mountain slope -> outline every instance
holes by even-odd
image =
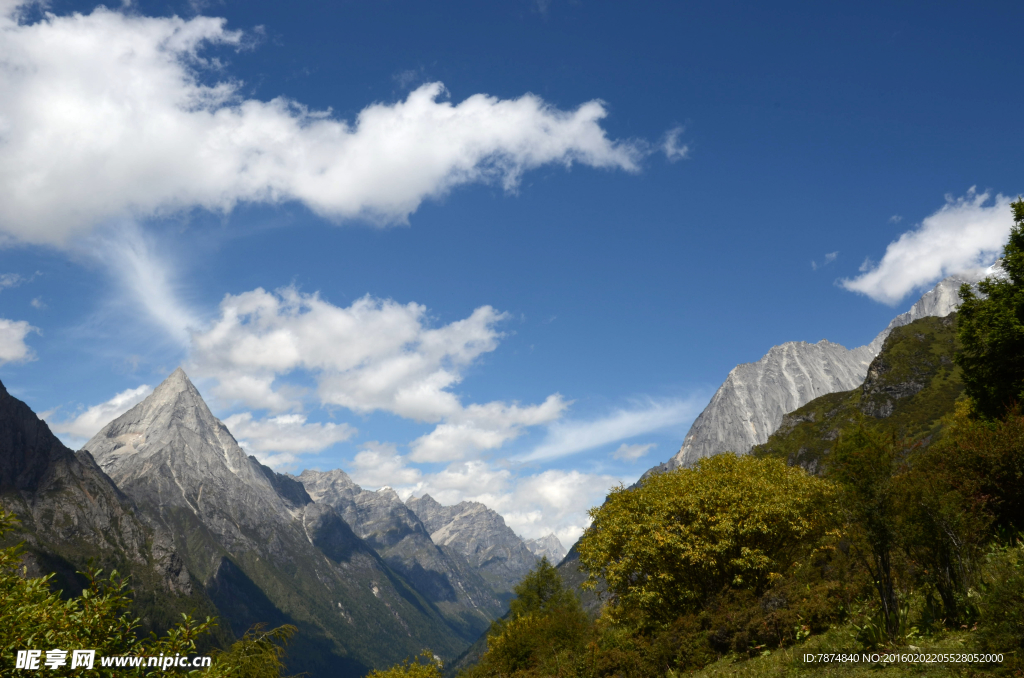
[[[855,389],[818,398],[784,417],[782,424],[766,443],[753,449],[752,454],[782,458],[792,465],[799,465],[812,472],[820,472],[836,440],[842,432],[862,427],[913,441],[931,438],[938,432],[942,417],[953,411],[955,401],[963,389],[959,369],[952,363],[956,341],[956,313],[943,318],[922,318],[894,330],[885,341],[882,350],[872,363],[864,383]]]
[[[896,317],[870,344],[852,350],[824,340],[816,344],[790,342],[774,347],[757,362],[741,364],[732,370],[709,404],[694,422],[678,453],[667,462],[652,470],[665,470],[691,465],[701,458],[727,451],[745,454],[755,445],[763,444],[778,427],[784,415],[822,395],[853,389],[863,382],[872,359],[877,355],[891,330],[923,317],[949,315],[959,303],[958,288],[968,280],[954,276],[944,279],[912,306],[909,311]]]
[[[22,528],[12,536],[14,541],[25,541],[25,564],[31,577],[55,572],[55,585],[66,592],[78,594],[85,582],[77,572],[86,570],[92,564],[108,572],[114,569],[130,576],[135,603],[134,613],[141,617],[145,631],[163,631],[178,621],[181,611],[201,615],[213,613],[213,607],[201,587],[197,587],[166,532],[152,530],[137,518],[132,503],[84,451],[77,454],[65,447],[27,405],[10,395],[0,383],[0,505],[18,516]]]
[[[439,546],[457,553],[479,572],[497,594],[507,601],[512,595],[512,590],[536,564],[538,559],[526,546],[522,539],[509,528],[499,514],[479,502],[464,502],[448,507],[443,506],[427,494],[420,498],[411,497],[405,502],[430,532],[431,540]]]
[[[369,667],[387,666],[429,647],[442,656],[453,656],[464,646],[433,607],[396,574],[350,528],[330,506],[313,502],[297,481],[274,473],[244,453],[226,427],[214,417],[183,371],[178,369],[141,403],[108,424],[84,446],[123,491],[133,499],[148,522],[167,528],[189,569],[199,578],[236,635],[256,622],[297,624],[299,631],[289,653],[290,668],[318,675],[362,675]]]
[[[325,503],[335,508],[355,533],[373,547],[389,566],[402,575],[442,612],[450,625],[468,642],[475,641],[504,610],[503,604],[483,579],[458,552],[437,546],[420,520],[389,487],[375,492],[364,490],[357,485],[341,470],[326,472],[306,470],[297,478],[315,501]]]

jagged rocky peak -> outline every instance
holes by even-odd
[[[546,557],[551,564],[555,565],[559,564],[566,554],[566,550],[556,535],[550,533],[543,537],[536,539],[525,540],[526,547],[538,558]]]
[[[784,415],[795,410],[821,395],[854,389],[862,383],[871,362],[881,349],[885,339],[893,329],[927,316],[944,316],[956,310],[959,303],[958,290],[962,284],[975,282],[961,276],[951,276],[941,281],[924,295],[905,313],[898,316],[867,345],[851,349],[823,340],[815,344],[789,342],[772,348],[758,361],[739,365],[733,369],[688,432],[678,453],[666,463],[652,469],[648,473],[692,465],[699,459],[728,451],[745,454],[755,445],[763,444],[779,426]]]
[[[229,515],[232,521],[219,520],[220,528],[241,538],[238,525],[253,525],[272,516],[293,517],[298,506],[280,495],[274,485],[272,472],[245,453],[224,424],[215,417],[183,370],[179,367],[143,401],[108,424],[84,446],[108,475],[137,502],[164,509],[171,507],[185,508],[198,516]],[[294,498],[301,504],[302,498],[291,488]]]
[[[21,522],[20,536],[27,544],[25,564],[34,577],[48,573],[37,561],[40,556],[52,566],[59,565],[58,580],[63,587],[74,586],[76,569],[85,569],[88,558],[115,563],[124,571],[137,573],[152,567],[159,576],[162,587],[172,594],[191,594],[190,576],[165,533],[152,533],[137,519],[131,502],[100,469],[88,452],[73,453],[54,436],[47,425],[25,403],[10,395],[0,382],[0,507],[15,513]]]
[[[454,549],[484,576],[498,593],[508,593],[535,565],[538,559],[527,547],[523,540],[510,529],[499,514],[481,503],[465,501],[453,506],[444,507],[427,494],[418,499],[411,496],[405,503],[419,518],[431,533],[431,538],[436,545]]]
[[[297,478],[316,501],[333,507],[358,536],[372,546],[388,565],[399,572],[435,605],[464,638],[473,639],[485,631],[491,620],[501,615],[504,610],[501,602],[489,585],[457,551],[433,543],[428,530],[414,512],[404,504],[393,489],[386,486],[374,491],[361,489],[344,471],[336,470],[326,472],[306,470]]]

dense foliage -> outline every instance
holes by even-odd
[[[653,475],[634,489],[619,488],[611,493],[604,505],[591,511],[593,522],[579,543],[580,561],[590,574],[589,587],[603,578],[614,597],[615,611],[659,622],[670,622],[685,613],[700,610],[709,599],[727,587],[749,589],[759,594],[781,577],[808,545],[815,545],[838,526],[833,485],[777,460],[723,454],[700,461],[694,468]]]
[[[990,277],[978,283],[978,295],[966,283],[960,290],[961,297],[959,334],[961,349],[956,358],[957,364],[963,369],[965,389],[978,413],[987,419],[998,419],[1015,403],[1024,400],[1024,200],[1018,199],[1012,206],[1015,222],[1003,252],[1002,267],[1006,275]]]
[[[90,676],[164,675],[165,669],[148,666],[136,669],[101,667],[98,657],[123,656],[196,655],[197,641],[210,632],[216,622],[209,618],[201,622],[183,614],[183,620],[162,637],[139,638],[139,620],[127,613],[132,603],[127,581],[114,572],[104,579],[98,570],[87,574],[90,584],[78,597],[64,598],[50,587],[52,576],[33,578],[24,576],[21,547],[0,548],[0,666],[4,666],[3,675],[13,668],[17,651],[62,649],[69,652],[76,649],[96,651],[97,659]],[[209,678],[261,678],[281,675],[284,644],[293,631],[293,627],[282,627],[266,633],[257,627],[235,643],[227,651],[214,653],[213,666],[191,672]],[[12,514],[0,509],[0,538],[18,523]],[[78,675],[82,669],[71,670],[69,660],[64,667],[46,671],[47,675]]]

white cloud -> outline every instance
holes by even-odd
[[[47,308],[47,305],[43,301],[41,297],[36,297],[31,300],[30,305],[39,310],[43,310]]]
[[[405,457],[401,456],[393,444],[371,441],[362,445],[362,449],[354,458],[349,474],[357,484],[367,489],[377,489],[384,486],[399,487],[414,485],[421,479],[422,474],[418,469],[408,466]]]
[[[520,435],[524,427],[548,423],[560,418],[569,404],[558,394],[552,394],[540,405],[523,407],[497,402],[470,405],[448,418],[447,422],[439,425],[430,433],[423,436],[412,443],[411,459],[420,462],[451,461],[461,459],[474,452],[498,448],[505,442]]]
[[[812,270],[816,270],[819,268],[824,267],[834,262],[838,255],[838,251],[834,251],[836,252],[826,253],[823,258],[823,262],[819,264],[815,261],[811,261]]]
[[[33,327],[26,321],[16,321],[0,318],[0,365],[11,362],[26,362],[34,359],[34,353],[24,340],[30,332],[38,332],[38,328]]]
[[[275,383],[278,377],[300,369],[314,376],[320,404],[341,406],[362,414],[382,410],[412,420],[437,424],[435,430],[414,442],[412,456],[415,461],[450,461],[466,457],[470,452],[495,448],[521,434],[523,428],[553,421],[561,416],[568,403],[555,393],[540,404],[527,406],[497,402],[465,405],[448,389],[462,380],[462,371],[482,355],[495,349],[501,336],[495,326],[507,316],[488,306],[480,307],[467,318],[434,329],[428,325],[425,306],[364,297],[346,308],[335,306],[315,295],[287,288],[272,294],[261,289],[224,297],[219,316],[206,331],[193,333],[190,372],[217,380],[212,392],[224,401],[240,401],[251,407],[282,411],[299,408],[301,403]]]
[[[77,240],[75,250],[100,262],[117,281],[122,295],[133,305],[145,312],[149,319],[179,345],[188,345],[190,329],[200,326],[200,321],[181,299],[175,274],[166,254],[159,255],[160,246],[134,222],[127,221],[107,226],[88,238]]]
[[[25,279],[20,274],[14,273],[5,273],[0,275],[0,290],[19,286]]]
[[[675,162],[688,157],[689,149],[686,144],[679,145],[679,139],[684,131],[682,126],[674,128],[667,132],[662,143],[661,149],[665,154],[666,158],[671,162]]]
[[[393,445],[372,443],[358,455],[349,473],[356,482],[367,489],[376,489],[385,485],[393,487],[402,499],[429,494],[443,505],[453,505],[465,501],[480,502],[502,515],[508,526],[525,538],[535,538],[554,533],[567,546],[573,544],[590,522],[587,511],[603,501],[609,489],[621,483],[623,479],[608,475],[590,474],[577,471],[549,470],[537,474],[518,476],[511,471],[480,460],[457,462],[436,473],[423,473],[408,465],[408,460],[397,453]]]
[[[287,414],[256,420],[249,411],[228,416],[223,422],[242,447],[267,465],[277,467],[294,464],[302,454],[318,453],[333,444],[350,439],[357,431],[347,424],[321,423],[307,423],[307,418],[300,414]]]
[[[912,291],[954,274],[976,276],[997,257],[1006,241],[1013,222],[1009,198],[997,194],[989,205],[990,193],[977,193],[972,186],[966,196],[956,199],[949,197],[942,208],[926,218],[915,228],[902,234],[897,240],[889,244],[881,261],[876,266],[868,259],[861,268],[862,275],[839,283],[848,290],[862,293],[875,300],[891,305],[896,304]]]
[[[573,454],[661,429],[682,424],[692,420],[701,409],[701,405],[692,400],[651,401],[630,409],[621,409],[604,418],[591,421],[574,420],[554,423],[550,426],[546,439],[530,452],[517,458],[521,461],[534,461],[551,459]]]
[[[134,389],[128,389],[117,394],[110,400],[88,408],[73,419],[62,421],[53,421],[51,413],[47,413],[46,419],[49,426],[55,433],[69,435],[71,440],[85,442],[98,432],[108,423],[127,411],[146,398],[153,391],[150,386],[144,384]]]
[[[624,443],[612,453],[613,458],[626,461],[635,461],[646,455],[655,445],[654,443],[642,444],[637,444],[629,445]]]
[[[607,113],[601,101],[590,101],[571,111],[558,110],[532,94],[505,100],[478,93],[456,104],[446,100],[441,83],[422,84],[403,101],[368,105],[350,122],[284,98],[262,101],[243,98],[243,84],[224,72],[219,62],[201,56],[207,46],[245,47],[242,32],[226,30],[224,19],[205,17],[189,19],[147,17],[100,7],[87,14],[49,15],[34,24],[19,24],[11,15],[15,5],[7,0],[0,7],[0,162],[0,233],[24,242],[61,244],[109,220],[166,215],[195,207],[227,212],[240,202],[278,203],[295,199],[330,220],[367,219],[381,224],[404,222],[425,199],[441,196],[458,185],[493,181],[512,191],[525,171],[548,164],[582,164],[635,171],[644,152],[639,145],[609,140],[600,123]]]

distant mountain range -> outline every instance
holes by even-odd
[[[472,501],[445,508],[427,495],[404,502],[391,490],[364,491],[342,471],[306,471],[297,477],[275,472],[244,452],[224,424],[215,418],[182,369],[176,370],[142,402],[108,424],[76,453],[65,448],[34,413],[0,387],[0,503],[21,518],[31,573],[59,572],[61,586],[72,592],[84,582],[75,574],[89,560],[132,574],[138,609],[150,629],[167,628],[182,610],[221,618],[220,643],[243,634],[251,625],[292,623],[300,628],[289,653],[289,669],[315,676],[353,676],[396,663],[427,648],[447,659],[458,655],[506,610],[513,588],[539,559],[493,510]],[[562,547],[552,535],[535,548],[555,553]]]

